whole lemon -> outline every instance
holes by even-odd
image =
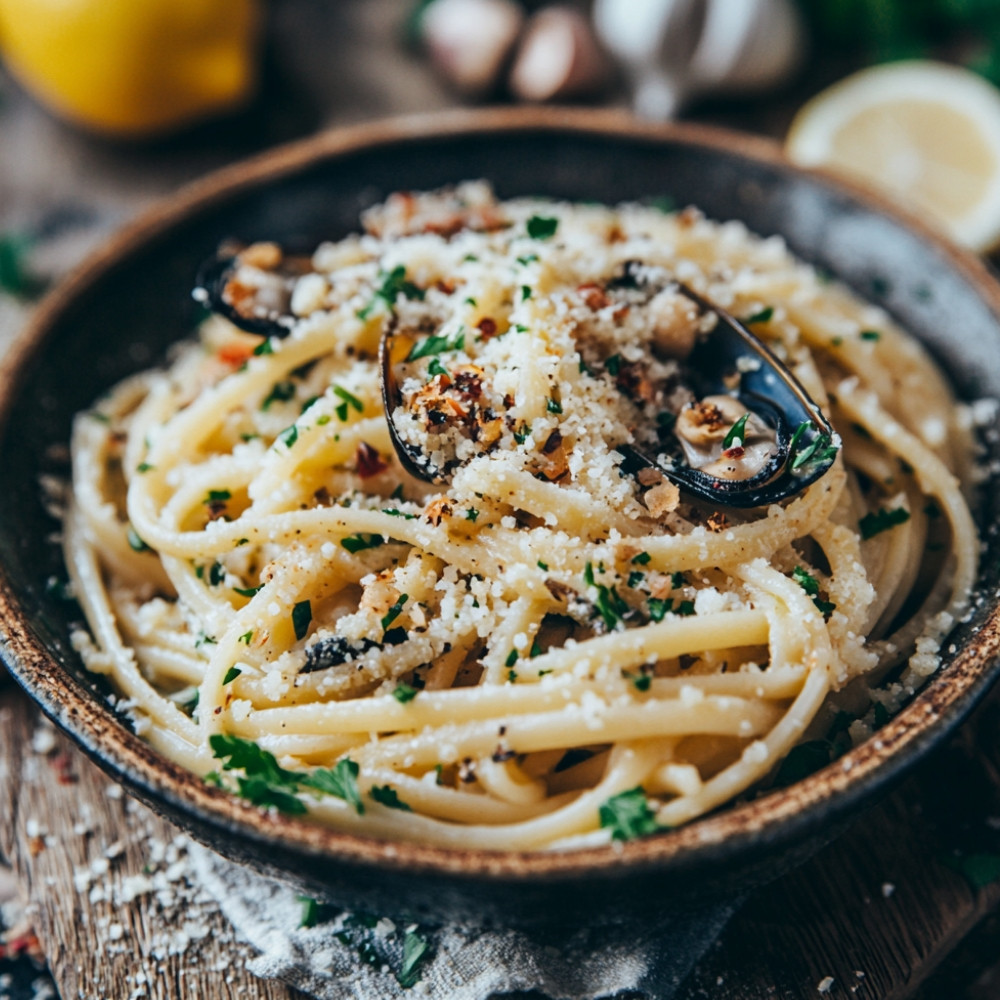
[[[57,114],[86,128],[120,136],[152,136],[235,107],[251,95],[256,85],[257,43],[261,19],[260,0],[0,0],[0,50],[11,73],[35,96]]]

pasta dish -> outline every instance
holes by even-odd
[[[137,732],[165,755],[254,803],[377,837],[498,850],[568,848],[635,837],[682,824],[740,796],[792,781],[868,736],[939,667],[938,646],[964,607],[976,574],[977,535],[966,501],[973,456],[969,417],[921,346],[880,311],[792,257],[782,242],[686,210],[497,199],[484,182],[423,195],[397,194],[362,215],[363,231],[298,258],[267,242],[239,249],[225,283],[224,302],[162,368],[129,377],[74,422],[72,495],[63,542],[73,591],[88,620],[72,637],[89,670],[106,675]],[[762,475],[782,444],[764,413],[740,400],[741,363],[714,395],[694,389],[686,364],[697,344],[712,344],[719,316],[682,292],[688,287],[761,337],[831,422],[835,434],[789,455],[795,475],[822,458],[815,477],[785,501],[746,509],[689,495],[671,471],[692,466],[725,485]],[[635,450],[653,459],[634,469],[627,458]]]

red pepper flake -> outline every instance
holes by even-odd
[[[483,339],[487,340],[496,335],[497,331],[497,324],[491,317],[485,317],[478,322],[477,326]]]
[[[217,352],[217,356],[220,361],[235,368],[248,361],[252,354],[253,347],[244,343],[234,342],[230,342],[221,346]]]
[[[741,445],[737,445],[725,450],[722,454],[726,459],[739,459],[743,457],[745,453],[745,448]]]
[[[383,459],[378,450],[363,440],[357,447],[355,455],[358,475],[363,479],[370,478],[379,474],[388,468],[388,463]]]
[[[596,312],[606,307],[611,301],[602,287],[594,283],[587,283],[578,286],[577,291],[587,306],[592,310]]]
[[[60,752],[50,759],[50,764],[56,772],[57,780],[59,784],[66,785],[77,783],[78,778],[72,771],[72,765],[73,761],[70,755],[64,752]]]

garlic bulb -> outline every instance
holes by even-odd
[[[536,102],[582,96],[594,93],[610,76],[611,64],[597,43],[590,20],[577,9],[562,4],[542,8],[530,18],[524,30],[510,75],[509,84],[513,95],[521,100]]]
[[[520,6],[512,0],[434,0],[422,14],[420,25],[421,36],[436,67],[460,92],[473,97],[487,96],[495,87],[522,29],[524,14]]]
[[[705,92],[748,92],[769,88],[787,78],[799,65],[805,48],[805,31],[801,16],[792,0],[595,0],[594,15],[596,30],[607,48],[622,61],[633,85],[635,111],[646,118],[665,119],[675,115],[687,99]]]

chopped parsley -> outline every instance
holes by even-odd
[[[630,610],[629,606],[618,593],[616,588],[596,583],[594,576],[593,564],[589,562],[585,566],[584,578],[586,583],[597,590],[597,597],[594,604],[608,630],[614,630]],[[603,566],[599,564],[599,571],[603,571]]]
[[[248,646],[249,646],[252,640],[253,636],[253,630],[250,630],[238,637],[238,641]]]
[[[251,353],[255,356],[270,355],[274,353],[272,343],[270,338],[267,338],[256,346]]]
[[[478,509],[474,508],[468,508],[466,511],[466,519],[474,523],[476,522],[480,513]]]
[[[743,319],[743,323],[747,326],[758,323],[765,323],[770,321],[773,317],[774,311],[773,307],[768,306],[755,313],[752,314]]]
[[[216,560],[209,569],[209,582],[211,586],[218,586],[225,578],[225,568]]]
[[[294,424],[292,424],[278,435],[277,440],[284,444],[287,449],[291,449],[296,442],[298,437],[298,427]]]
[[[881,339],[881,333],[874,330],[863,330],[860,334],[860,339],[867,341],[877,341]]]
[[[402,594],[390,608],[386,614],[381,620],[383,631],[388,630],[392,624],[398,617],[408,599],[408,594]]]
[[[508,669],[507,674],[507,681],[510,683],[515,683],[518,677],[518,675],[514,669]]]
[[[555,414],[562,414],[563,410],[561,403],[552,397],[546,397],[546,408],[547,412]]]
[[[519,430],[514,430],[513,435],[517,443],[520,445],[524,443],[531,433],[531,424],[522,424]]]
[[[366,549],[370,549],[379,547],[384,544],[384,537],[378,534],[371,534],[367,535],[359,533],[343,538],[340,542],[341,546],[353,554]]]
[[[417,519],[419,515],[403,512],[395,508],[384,508],[381,512],[387,515],[397,517],[401,517],[407,520]]]
[[[534,239],[542,240],[551,238],[556,232],[559,224],[558,218],[538,216],[536,215],[529,218],[527,225],[527,231],[529,236]]]
[[[440,335],[430,335],[413,347],[405,359],[408,363],[422,358],[435,356],[445,351],[452,351],[461,350],[464,346],[465,333],[461,332],[454,339],[450,339],[446,336]]]
[[[382,272],[380,276],[382,283],[375,292],[373,297],[369,304],[357,312],[357,317],[363,321],[368,319],[378,304],[382,301],[389,309],[393,308],[400,293],[408,299],[424,300],[425,290],[406,279],[406,269],[404,265],[398,265],[390,272]]]
[[[629,575],[627,581],[627,586],[632,589],[636,589],[645,579],[645,573],[638,571],[632,571]]]
[[[599,812],[600,826],[611,830],[612,839],[624,841],[647,835],[661,829],[650,806],[642,786],[637,786],[613,796],[600,806]]]
[[[518,264],[522,266],[526,266],[531,263],[536,261],[539,259],[537,254],[529,254],[527,255],[523,255],[516,258]]]
[[[224,503],[230,500],[232,495],[230,490],[220,490],[210,489],[202,501],[203,505],[209,505],[217,503]]]
[[[333,917],[335,910],[311,897],[300,895],[296,899],[302,903],[302,914],[300,919],[299,928],[310,928]]]
[[[904,523],[910,519],[910,513],[905,508],[899,507],[892,509],[881,508],[875,512],[870,512],[860,519],[859,523],[862,539],[867,540],[882,532]]]
[[[404,682],[398,682],[392,694],[395,699],[403,705],[414,699],[418,693],[418,689]]]
[[[342,400],[342,403],[336,406],[335,411],[338,417],[341,422],[346,422],[348,418],[348,407],[353,408],[359,413],[363,413],[364,407],[363,403],[358,398],[348,391],[337,385],[331,386],[335,395]]]
[[[622,669],[622,676],[626,679],[630,680],[635,688],[641,692],[649,692],[652,679],[650,675],[643,672],[635,673]]]
[[[222,682],[224,686],[229,684],[239,677],[243,673],[241,669],[235,666],[231,666],[227,671]]]
[[[807,474],[813,466],[828,463],[833,461],[838,451],[838,447],[832,443],[830,436],[825,433],[816,434],[808,444],[804,443],[804,437],[808,429],[813,426],[810,421],[803,421],[797,426],[789,444],[789,452],[790,468],[793,472],[802,469]]]
[[[142,552],[151,551],[151,547],[140,537],[131,524],[129,524],[127,530],[127,538],[130,548],[137,552]]]
[[[631,562],[638,565],[645,565],[649,563],[651,559],[650,555],[647,551],[643,551],[632,557]]]
[[[528,285],[522,285],[521,290],[522,300],[527,300],[531,298],[532,294],[532,288]]]
[[[516,649],[512,649],[505,660],[505,666],[509,668],[514,666],[520,656]]]
[[[432,376],[443,376],[450,379],[450,372],[442,363],[438,357],[433,357],[428,367],[428,373]]]
[[[293,608],[291,618],[296,639],[300,640],[305,637],[312,619],[311,603],[308,599],[296,603]]]
[[[292,399],[295,393],[295,384],[287,379],[274,383],[270,391],[261,404],[260,409],[264,411],[268,410],[272,403],[279,401],[283,402]]]
[[[145,473],[154,469],[155,467],[147,462],[143,461],[136,468],[137,473]]]
[[[648,601],[648,608],[650,617],[653,621],[658,622],[662,621],[665,616],[672,608],[673,601],[672,598],[665,600],[653,597],[650,597]]]
[[[537,567],[544,571],[548,571],[549,567],[547,563],[546,563],[541,560],[537,560]]]
[[[836,607],[835,603],[824,600],[819,597],[819,583],[817,579],[800,566],[796,566],[791,573],[792,577],[813,600],[814,604],[824,617],[828,617]]]
[[[420,979],[420,966],[429,955],[430,944],[424,937],[411,930],[407,930],[404,935],[402,964],[396,978],[401,987],[408,989],[413,987]]]
[[[244,597],[251,598],[257,594],[263,588],[263,584],[254,587],[246,588],[233,587],[234,592]]]
[[[621,357],[619,354],[615,354],[608,357],[605,362],[605,368],[607,372],[613,376],[617,376],[619,374],[621,365]]]
[[[389,808],[405,811],[412,811],[411,807],[399,798],[397,792],[389,785],[372,786],[369,791],[369,796],[375,801]]]
[[[746,424],[751,413],[747,412],[740,417],[732,426],[725,436],[722,445],[724,450],[731,448],[738,441],[742,444],[745,439],[746,433]]]

